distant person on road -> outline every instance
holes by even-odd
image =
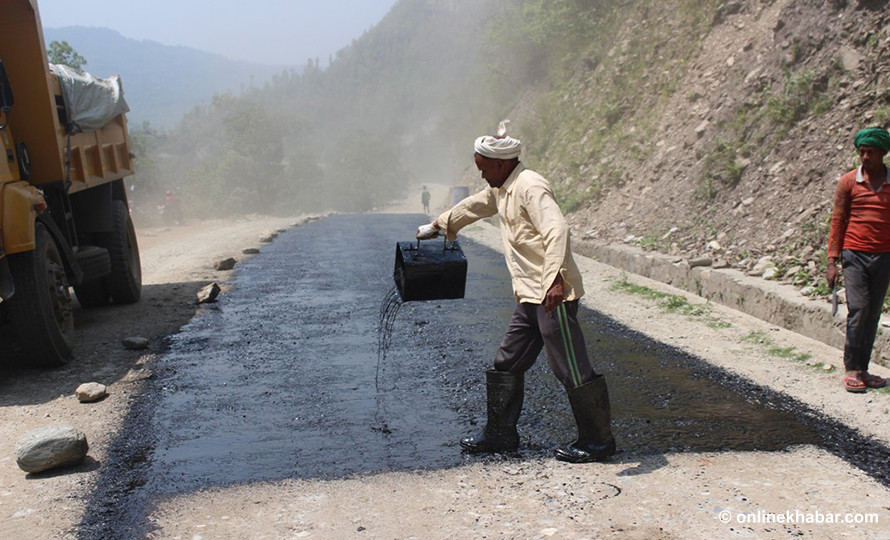
[[[890,178],[883,159],[890,148],[890,135],[884,128],[870,128],[859,131],[853,139],[861,160],[861,166],[843,175],[839,180],[836,188],[827,253],[827,285],[833,289],[837,284],[839,275],[837,265],[839,257],[842,265],[848,311],[844,352],[845,374],[842,381],[847,392],[864,393],[869,388],[880,388],[886,385],[886,379],[869,374],[868,369],[884,301],[890,282]]]
[[[577,463],[599,461],[615,454],[615,443],[611,430],[610,404],[605,379],[594,372],[587,355],[586,346],[577,317],[579,299],[583,293],[582,278],[571,253],[569,229],[548,181],[519,162],[521,141],[504,135],[503,123],[500,136],[482,136],[475,140],[475,164],[490,187],[461,201],[431,224],[422,226],[417,230],[417,238],[431,238],[443,231],[451,241],[462,228],[480,219],[499,215],[516,304],[507,332],[495,356],[493,369],[487,371],[487,424],[480,434],[460,440],[461,446],[470,453],[513,451],[520,445],[517,427],[524,396],[524,373],[533,365],[542,349],[546,348],[550,368],[566,389],[578,430],[577,440],[555,450],[556,459]]]
[[[166,190],[163,207],[164,220],[166,224],[176,224],[178,225],[183,223],[183,218],[181,206],[181,199],[171,190]]]
[[[429,213],[429,204],[431,195],[426,185],[423,185],[421,192],[421,199],[423,207],[423,211],[426,213]]]

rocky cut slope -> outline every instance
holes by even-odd
[[[767,274],[802,286],[819,285],[824,267],[824,251],[836,179],[858,163],[851,139],[859,128],[887,124],[890,117],[890,63],[887,52],[890,36],[888,1],[870,0],[732,0],[724,2],[693,2],[672,0],[653,7],[648,1],[628,2],[613,13],[613,24],[573,61],[571,80],[542,99],[525,98],[512,114],[522,120],[516,133],[529,143],[526,160],[549,175],[579,237],[596,241],[622,241],[689,258],[708,256],[751,273],[757,261],[769,256],[776,267]]]

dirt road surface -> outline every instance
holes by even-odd
[[[602,312],[637,334],[695,357],[728,374],[773,392],[768,399],[787,400],[836,431],[841,440],[834,443],[823,433],[819,444],[799,444],[775,450],[626,453],[605,464],[565,465],[540,452],[503,459],[463,459],[457,465],[429,470],[385,472],[332,479],[297,477],[212,487],[173,495],[154,502],[146,517],[149,538],[605,538],[890,538],[890,465],[867,459],[871,449],[877,449],[879,459],[890,445],[890,392],[844,393],[839,383],[840,351],[654,282],[621,273],[587,258],[579,261],[585,280],[585,307]],[[89,502],[96,491],[127,412],[147,398],[141,392],[181,326],[207,313],[194,304],[194,293],[209,281],[224,284],[229,274],[212,269],[214,262],[231,256],[244,261],[243,248],[261,247],[260,235],[302,223],[302,218],[255,218],[138,231],[144,270],[144,298],[138,305],[76,311],[78,339],[74,362],[62,369],[42,372],[4,368],[0,382],[0,538],[78,538]],[[71,423],[85,432],[91,445],[87,461],[80,466],[27,476],[15,464],[14,445],[28,430],[61,423]],[[657,300],[615,286],[629,282],[702,308],[692,314],[666,310]],[[90,380],[109,385],[109,398],[94,404],[80,404],[74,396],[75,387]],[[465,236],[488,249],[501,249],[497,229],[484,223],[467,229]],[[624,373],[617,364],[605,375],[633,381],[640,393],[658,393],[643,374]],[[646,436],[646,429],[625,418],[626,432],[616,432],[619,443]],[[127,351],[120,340],[135,335],[150,338],[147,351]],[[858,456],[844,444],[852,437],[866,456]],[[463,425],[442,427],[449,433],[474,429]],[[393,210],[417,212],[419,203]],[[888,370],[878,367],[874,372],[888,377]],[[445,197],[439,185],[433,197]]]

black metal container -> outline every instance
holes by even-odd
[[[464,298],[467,269],[467,260],[457,242],[450,243],[446,241],[442,242],[397,242],[396,249],[394,280],[403,301],[449,299]]]

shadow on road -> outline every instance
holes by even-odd
[[[108,385],[121,381],[145,355],[162,352],[165,347],[165,338],[190,321],[196,313],[195,292],[207,283],[183,282],[143,286],[142,297],[138,303],[129,305],[114,305],[85,309],[74,303],[75,341],[72,359],[65,365],[58,368],[40,369],[28,367],[28,359],[19,349],[11,324],[0,324],[0,407],[40,404],[56,399],[61,395],[73,395],[76,387],[85,382],[96,381]],[[131,336],[140,336],[150,339],[150,348],[142,350],[127,350],[122,343],[123,339]],[[151,324],[147,324],[149,312],[156,311],[159,303],[164,303],[166,316],[160,319],[152,312]]]

